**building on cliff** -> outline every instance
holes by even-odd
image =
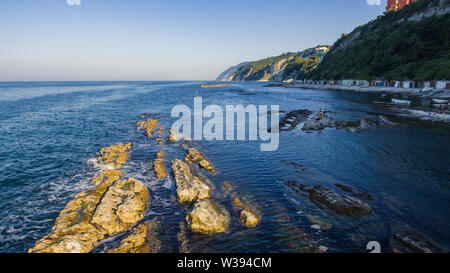
[[[409,3],[420,1],[418,0],[388,0],[386,10],[389,11],[391,10],[396,11],[401,9],[407,5],[411,4]]]
[[[324,56],[327,54],[330,49],[330,47],[328,46],[318,46],[315,48],[316,54],[317,54],[319,58],[319,62],[321,62],[322,61]]]

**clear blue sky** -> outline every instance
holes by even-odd
[[[348,32],[381,14],[385,7],[385,0],[381,1],[381,5],[368,5],[367,0],[199,0],[81,0],[80,6],[70,6],[63,0],[0,0],[0,81],[45,80],[211,80],[228,67],[244,61],[250,61],[291,51],[298,51],[321,44],[331,44],[344,32]]]

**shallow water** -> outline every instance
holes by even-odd
[[[135,129],[142,113],[150,113],[157,116],[160,123],[168,128],[176,120],[170,117],[171,108],[179,103],[193,107],[193,98],[196,93],[203,98],[203,104],[280,105],[280,110],[287,111],[302,109],[316,111],[321,107],[339,120],[356,121],[364,117],[382,114],[399,124],[393,128],[375,129],[357,133],[342,130],[328,129],[315,133],[308,133],[298,129],[280,133],[280,148],[274,152],[261,152],[259,141],[193,141],[188,144],[197,148],[212,162],[218,173],[214,175],[201,172],[213,186],[213,198],[231,213],[231,227],[227,233],[208,237],[186,232],[187,248],[193,252],[293,252],[314,251],[320,246],[327,246],[330,251],[365,252],[368,241],[379,241],[383,251],[387,250],[393,227],[407,225],[419,231],[446,248],[450,249],[450,207],[450,176],[448,155],[450,151],[449,124],[394,115],[392,109],[372,102],[380,100],[379,95],[264,87],[262,83],[234,83],[230,86],[208,89],[199,89],[201,82],[40,82],[36,83],[0,83],[0,239],[0,252],[25,252],[40,238],[49,232],[60,210],[80,191],[92,186],[91,180],[97,171],[87,163],[103,147],[118,143],[131,142],[135,143],[130,159],[125,166],[126,176],[141,179],[151,190],[151,204],[147,218],[158,216],[160,222],[159,237],[164,252],[177,252],[181,243],[176,239],[188,209],[176,202],[173,178],[158,180],[147,166],[156,156],[159,146]],[[341,216],[315,206],[306,196],[295,193],[285,183],[289,180],[330,187],[337,183],[348,185],[371,193],[375,198],[370,204],[374,211],[372,215],[360,218]],[[242,227],[223,188],[223,181],[230,181],[235,193],[258,208],[262,215],[262,221],[254,230]],[[166,142],[165,149],[168,161],[185,156],[180,145]],[[332,229],[319,231],[311,227],[310,216],[315,216],[332,225]]]

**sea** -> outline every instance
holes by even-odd
[[[368,253],[368,242],[378,242],[383,253],[389,251],[394,235],[399,230],[412,230],[446,250],[450,249],[450,128],[448,120],[437,114],[435,110],[377,103],[391,100],[384,95],[325,90],[267,87],[267,83],[256,82],[238,83],[212,88],[199,88],[203,84],[213,84],[217,82],[186,81],[180,82],[151,81],[147,82],[0,82],[0,252],[26,252],[42,237],[49,233],[59,213],[77,193],[93,187],[92,178],[100,171],[88,162],[98,156],[101,148],[115,144],[133,142],[130,159],[123,167],[125,175],[142,181],[150,189],[150,205],[145,217],[158,220],[157,240],[161,243],[160,252],[180,252],[182,244],[189,252],[253,252],[283,253],[290,252],[353,252]],[[260,140],[193,140],[173,143],[167,141],[161,146],[138,130],[136,124],[146,112],[168,130],[178,118],[170,115],[175,105],[184,105],[193,110],[195,96],[202,98],[203,107],[217,105],[225,110],[226,105],[278,105],[281,114],[300,109],[308,109],[315,114],[321,108],[336,119],[357,122],[364,118],[385,117],[397,125],[360,131],[330,128],[315,132],[303,131],[301,122],[294,130],[279,132],[279,148],[273,151],[261,151]],[[203,153],[217,171],[214,175],[203,170],[198,174],[211,186],[211,199],[230,213],[230,226],[227,232],[209,236],[193,233],[186,228],[185,216],[191,207],[177,203],[175,183],[170,166],[171,159],[184,159],[186,151],[181,144],[196,148]],[[335,184],[342,184],[372,196],[369,204],[373,211],[370,215],[354,217],[339,214],[312,201],[306,193],[294,191],[288,184],[289,180],[312,186],[322,186],[345,195]],[[258,211],[262,221],[254,228],[247,228],[240,223],[238,213],[233,209],[232,196],[237,196]],[[158,180],[150,167],[160,148],[164,150],[169,177]],[[117,238],[110,238],[93,251],[98,252]],[[224,181],[233,187],[232,195],[224,189]]]

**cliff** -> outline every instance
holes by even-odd
[[[244,63],[231,67],[222,73],[217,79],[223,81],[288,81],[303,78],[318,65],[320,57],[329,50],[330,46],[317,46],[319,47],[312,48],[299,52],[295,52],[285,53],[279,56],[271,57],[256,61]]]
[[[411,4],[398,11],[391,11],[364,25],[358,27],[348,35],[343,34],[316,69],[307,76],[311,79],[369,79],[382,78],[390,80],[433,80],[450,79],[450,0],[422,0]]]
[[[397,11],[389,11],[366,24],[358,27],[349,34],[344,34],[331,46],[320,46],[295,53],[287,53],[277,56],[238,65],[225,71],[218,80],[229,81],[285,81],[309,79],[324,80],[356,79],[363,80],[379,79],[394,80],[416,80],[420,81],[450,79],[450,0],[422,0],[412,3]]]

